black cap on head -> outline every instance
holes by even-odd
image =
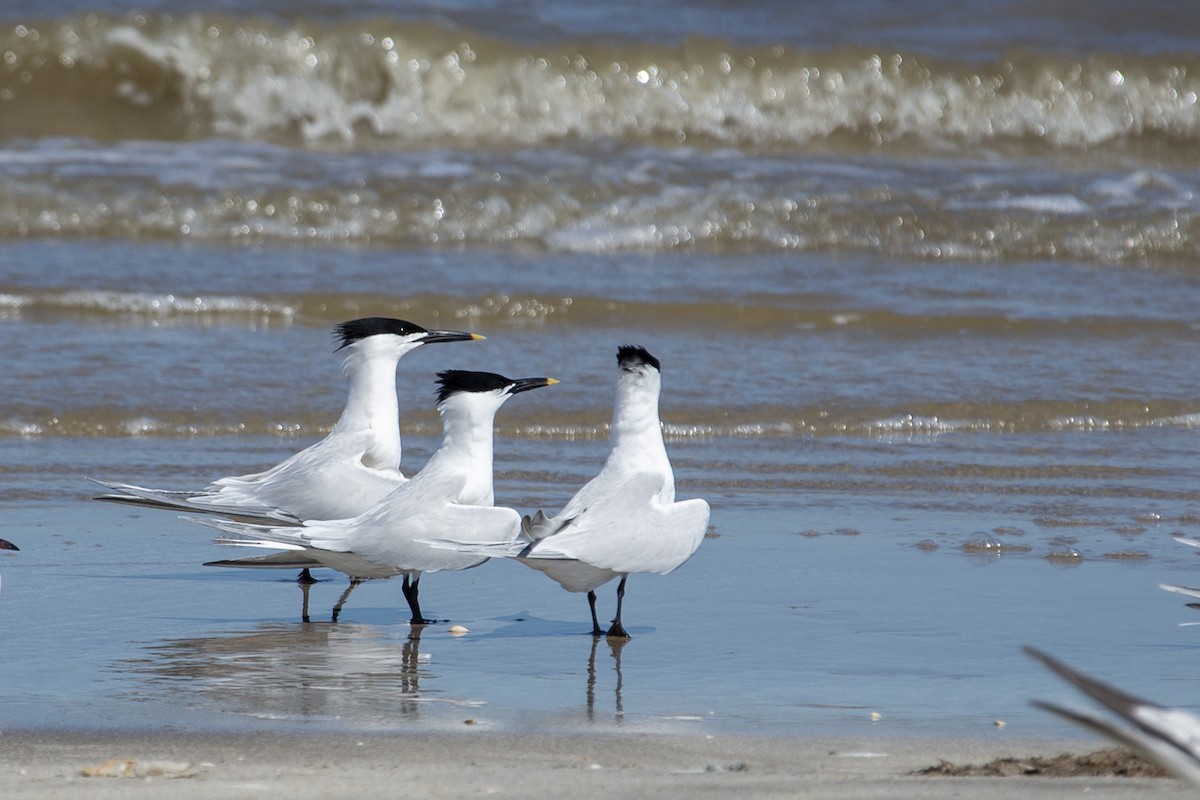
[[[414,323],[405,320],[382,317],[369,317],[349,321],[339,324],[335,329],[333,335],[335,339],[340,341],[338,350],[363,339],[376,335],[389,334],[404,336],[426,332],[426,329]]]
[[[438,403],[441,403],[454,394],[464,392],[489,392],[509,388],[511,393],[515,394],[533,389],[555,384],[557,380],[545,377],[513,379],[495,373],[460,370],[448,370],[438,373]]]
[[[617,358],[619,367],[623,369],[641,364],[646,364],[661,372],[661,366],[659,360],[643,347],[635,345],[623,345],[618,348]]]
[[[494,373],[463,370],[446,370],[438,374],[438,403],[444,402],[451,395],[460,392],[487,392],[502,389],[516,382],[504,376]]]

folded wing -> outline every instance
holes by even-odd
[[[700,499],[669,503],[660,502],[659,496],[663,483],[662,475],[641,472],[594,502],[554,533],[530,544],[520,555],[525,559],[574,559],[618,573],[643,572],[668,573],[684,563],[698,549],[707,528],[710,510],[707,503]]]
[[[134,485],[91,478],[93,482],[110,489],[113,493],[95,496],[96,500],[150,508],[211,514],[216,513],[246,521],[256,521],[275,524],[299,524],[299,519],[274,507],[248,499],[217,503],[205,500],[203,496],[192,492],[151,489]]]

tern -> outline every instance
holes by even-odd
[[[0,550],[19,551],[19,548],[14,544],[4,539],[0,539]]]
[[[215,518],[191,519],[234,535],[217,539],[218,544],[285,550],[349,575],[352,583],[335,608],[334,621],[349,592],[364,579],[403,576],[402,590],[411,611],[411,625],[432,623],[422,615],[419,603],[419,584],[422,573],[472,568],[487,560],[486,556],[459,553],[433,547],[423,541],[450,531],[468,543],[502,541],[520,536],[522,518],[514,509],[493,506],[493,431],[495,414],[510,396],[559,382],[547,377],[512,379],[494,373],[452,370],[439,373],[438,409],[443,421],[443,439],[439,448],[417,474],[364,513],[345,519],[307,521],[302,526],[272,526]]]
[[[628,574],[640,572],[667,574],[685,563],[698,548],[707,530],[710,508],[702,498],[676,502],[674,476],[663,440],[658,408],[661,387],[661,362],[641,346],[625,345],[617,349],[618,377],[610,437],[611,451],[599,474],[580,489],[559,513],[551,518],[540,511],[522,520],[521,538],[480,544],[444,537],[434,545],[470,554],[512,558],[549,576],[570,593],[587,593],[594,635],[630,639],[621,621],[622,608]],[[618,577],[616,614],[607,632],[601,630],[596,613],[596,589]]]
[[[1123,744],[1161,765],[1177,776],[1200,786],[1200,718],[1185,710],[1164,707],[1129,694],[1079,672],[1059,661],[1031,647],[1025,647],[1024,651],[1134,727],[1127,727],[1088,713],[1075,711],[1040,701],[1033,701],[1034,705]]]
[[[273,467],[258,473],[220,479],[198,491],[164,491],[108,481],[96,481],[118,493],[99,496],[100,500],[143,506],[293,523],[303,520],[345,518],[364,512],[407,480],[400,471],[401,443],[395,376],[399,358],[424,344],[484,339],[478,334],[448,330],[429,330],[406,320],[374,317],[349,321],[336,326],[337,351],[346,350],[343,369],[348,381],[348,397],[342,415],[330,433],[323,439]]]

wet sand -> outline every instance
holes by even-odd
[[[1100,746],[1094,741],[881,738],[539,735],[475,733],[374,737],[361,736],[94,732],[76,733],[26,731],[0,734],[4,765],[0,772],[0,795],[11,800],[51,797],[100,799],[144,796],[168,799],[261,797],[273,792],[290,798],[515,796],[525,798],[731,797],[754,798],[817,796],[830,798],[943,797],[1063,797],[1084,794],[1103,798],[1193,797],[1194,789],[1175,779],[1114,777],[1056,778],[1033,776],[998,778],[921,777],[911,773],[947,760],[959,763],[983,763],[999,757],[1091,752]],[[84,777],[82,771],[104,765],[101,772],[116,772],[128,760],[128,777]]]

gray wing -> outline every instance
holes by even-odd
[[[394,534],[377,540],[355,551],[374,562],[400,568],[429,572],[466,569],[479,564],[494,555],[502,555],[507,542],[515,542],[518,547],[524,544],[520,537],[520,516],[514,509],[497,506],[477,506],[448,503],[408,517]],[[453,536],[454,547],[439,546],[438,541],[445,541]]]
[[[1132,728],[1121,726],[1100,718],[1035,700],[1035,705],[1114,739],[1134,749],[1184,779],[1200,786],[1200,718],[1186,711],[1164,707],[1129,694],[1077,671],[1063,663],[1031,647],[1026,647],[1024,651],[1122,719],[1133,724]]]
[[[1158,588],[1171,592],[1176,593],[1195,598],[1200,598],[1200,589],[1181,586],[1173,584],[1160,583]]]
[[[260,556],[205,562],[204,566],[236,568],[300,569],[310,569],[324,567],[322,563],[300,551],[288,551]]]
[[[525,558],[548,559],[573,559],[619,573],[640,572],[668,573],[684,563],[698,548],[706,531],[710,512],[708,504],[701,499],[664,503],[657,498],[662,488],[663,476],[653,473],[640,473],[614,488],[609,494],[595,501],[555,533],[533,543],[523,554]]]
[[[300,520],[294,516],[268,505],[247,503],[234,507],[220,507],[194,500],[198,495],[194,492],[152,489],[124,483],[89,478],[89,480],[113,491],[114,493],[95,496],[94,500],[156,509],[220,515],[249,522],[263,522],[273,524],[299,524]]]

